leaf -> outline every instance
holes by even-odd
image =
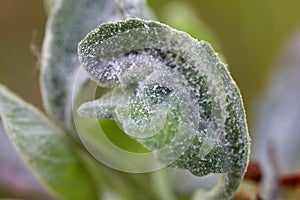
[[[68,124],[69,123],[68,118],[71,113],[70,103],[71,99],[69,99],[70,95],[73,90],[73,77],[76,70],[80,65],[77,56],[77,44],[89,31],[101,23],[109,21],[113,21],[119,18],[114,1],[106,0],[87,0],[83,1],[73,0],[63,0],[55,2],[55,6],[51,6],[51,14],[48,19],[42,52],[40,81],[43,100],[46,109],[58,122]]]
[[[25,199],[29,197],[34,195],[37,199],[41,199],[49,200],[54,199],[50,195],[24,163],[23,163],[10,141],[7,134],[5,133],[4,128],[2,124],[1,117],[0,118],[0,192],[0,199],[7,196],[14,197],[24,198]]]
[[[63,132],[32,106],[26,103],[3,86],[0,85],[0,112],[3,122],[5,130],[13,144],[22,158],[45,185],[60,199],[70,200],[83,199],[97,199],[98,192],[91,179],[90,175],[81,162],[78,155],[79,153],[68,141]]]
[[[161,162],[172,167],[187,169],[198,177],[212,173],[224,173],[215,189],[205,195],[201,192],[197,193],[195,198],[212,199],[227,199],[231,198],[243,177],[248,163],[250,143],[242,100],[238,89],[226,68],[219,60],[210,45],[203,41],[197,41],[186,34],[154,21],[145,21],[137,19],[130,19],[125,21],[101,25],[86,36],[79,44],[78,50],[80,62],[90,76],[99,86],[115,88],[123,93],[122,102],[117,101],[121,98],[112,95],[111,102],[117,102],[114,111],[115,119],[121,122],[125,133],[134,138],[155,154]],[[95,115],[91,111],[90,116]]]
[[[136,156],[136,149],[132,149],[133,147],[123,149],[111,142],[115,140],[111,138],[116,138],[118,142],[117,143],[125,140],[126,141],[124,145],[131,145],[135,142],[134,146],[138,148],[138,152],[142,151],[143,153],[144,149],[140,145],[123,133],[115,123],[108,122],[108,120],[99,120],[91,117],[95,117],[90,115],[91,113],[96,114],[94,108],[101,111],[93,104],[96,102],[88,102],[84,105],[82,105],[80,113],[89,118],[84,118],[74,115],[74,120],[77,132],[79,136],[81,141],[89,152],[98,160],[105,165],[113,169],[116,169],[120,171],[126,172],[148,172],[152,170],[151,165],[153,164],[151,161],[156,160],[154,156],[150,156],[150,161],[149,160],[149,156],[145,158],[144,156]],[[90,99],[93,91],[94,91],[93,87],[95,84],[90,81],[83,85],[83,88],[80,92],[74,103],[74,108],[77,108],[81,103],[86,101]],[[102,108],[111,108],[107,100],[104,99],[103,101],[99,101]],[[109,112],[101,112],[100,115],[108,117],[112,114]],[[112,137],[107,137],[108,133],[112,135]],[[108,94],[104,96],[108,97],[112,94]],[[92,108],[88,107],[92,104]],[[109,131],[106,135],[105,131]],[[92,112],[87,112],[90,110]],[[108,109],[109,111],[112,109]],[[124,134],[124,136],[120,135]],[[143,169],[142,171],[139,169]]]

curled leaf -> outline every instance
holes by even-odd
[[[89,174],[76,153],[76,149],[72,146],[64,135],[64,133],[37,110],[20,99],[4,87],[0,85],[0,115],[3,121],[5,130],[17,151],[22,158],[39,178],[53,193],[57,198],[67,200],[72,199],[76,200],[83,199],[98,199],[98,192]]]
[[[249,155],[249,139],[243,106],[239,91],[226,68],[220,61],[209,44],[204,41],[198,41],[183,33],[158,22],[135,19],[130,19],[122,22],[103,24],[89,34],[79,45],[79,58],[82,65],[97,84],[102,87],[110,87],[115,89],[98,100],[83,105],[79,109],[79,113],[85,113],[84,116],[96,117],[93,107],[98,106],[97,110],[105,110],[109,104],[109,116],[121,123],[125,133],[138,141],[155,154],[161,162],[171,167],[187,169],[195,175],[202,176],[212,173],[224,173],[218,185],[212,192],[206,193],[203,199],[229,199],[234,193],[245,172]],[[107,96],[111,97],[110,104],[96,103],[104,100]]]

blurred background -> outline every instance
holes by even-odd
[[[272,98],[267,93],[273,83],[281,80],[280,76],[276,74],[286,71],[285,59],[289,60],[288,55],[295,53],[293,59],[297,60],[292,64],[296,70],[292,74],[299,72],[299,45],[291,47],[291,43],[300,43],[299,39],[295,39],[300,28],[300,0],[241,0],[237,1],[233,0],[149,0],[148,4],[160,21],[187,32],[193,36],[200,39],[204,38],[211,42],[216,51],[221,53],[229,67],[230,72],[240,88],[244,101],[249,124],[249,131],[255,144],[260,145],[256,141],[263,130],[271,131],[267,126],[272,126],[274,120],[264,127],[261,124],[263,120],[262,115],[269,117],[261,113],[261,108],[269,103],[264,103],[264,99]],[[12,0],[1,2],[0,11],[0,83],[5,85],[17,93],[24,99],[42,109],[39,87],[39,57],[45,29],[46,15],[42,0]],[[292,109],[300,111],[298,103],[300,99],[295,99]],[[291,93],[300,93],[299,80]],[[266,112],[271,113],[273,108],[281,105],[279,100]],[[276,90],[278,95],[272,96],[280,98],[280,93]],[[277,113],[279,115],[286,110],[283,109]],[[284,91],[285,85],[283,84],[280,91]],[[289,115],[285,115],[284,119],[289,119]]]

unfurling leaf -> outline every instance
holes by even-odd
[[[89,174],[81,162],[76,150],[69,142],[62,131],[51,122],[36,109],[23,101],[7,89],[0,85],[0,115],[3,121],[5,130],[13,144],[22,158],[39,178],[53,193],[57,198],[66,200],[97,199],[98,193]]]
[[[220,61],[209,44],[204,41],[198,41],[183,33],[158,22],[135,19],[130,19],[125,21],[101,25],[90,33],[79,45],[79,58],[82,65],[97,84],[102,87],[110,87],[115,89],[98,100],[83,104],[78,111],[84,116],[113,118],[121,123],[125,133],[138,141],[155,154],[159,161],[171,167],[186,169],[199,177],[211,173],[224,173],[217,187],[203,196],[201,192],[196,196],[205,199],[229,199],[235,192],[244,174],[248,161],[250,144],[243,105],[239,91],[226,68]]]

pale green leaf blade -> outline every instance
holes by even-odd
[[[3,86],[0,85],[0,114],[7,134],[22,158],[39,178],[48,188],[54,195],[60,199],[71,200],[92,199],[98,199],[97,195],[98,192],[93,183],[90,175],[81,162],[78,155],[76,155],[76,150],[67,139],[62,131],[52,123],[36,109],[23,101]]]
[[[68,117],[71,109],[67,107],[72,99],[68,99],[71,95],[73,85],[72,80],[74,71],[80,66],[77,56],[77,44],[89,31],[101,23],[109,21],[113,21],[119,18],[116,7],[115,2],[108,0],[87,0],[83,1],[73,0],[60,0],[55,2],[55,6],[51,6],[51,14],[48,19],[42,52],[41,63],[41,69],[40,80],[41,84],[43,101],[46,109],[52,116],[60,122],[68,124]],[[51,3],[54,3],[53,1],[47,1]]]

